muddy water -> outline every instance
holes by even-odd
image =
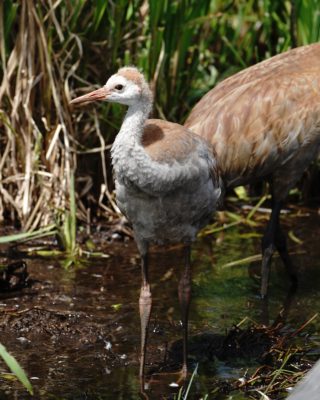
[[[82,267],[65,270],[56,258],[41,259],[24,257],[32,283],[30,287],[18,292],[0,294],[0,340],[24,367],[35,389],[34,399],[139,399],[138,356],[140,340],[138,308],[137,304],[140,280],[139,261],[134,243],[124,241],[104,246],[104,252],[110,255],[108,259],[89,260]],[[274,259],[270,283],[270,298],[267,305],[258,299],[260,261],[228,267],[229,262],[258,254],[260,250],[260,239],[252,229],[241,226],[230,229],[223,233],[199,239],[193,250],[193,299],[190,312],[190,329],[191,341],[190,356],[192,369],[199,361],[199,374],[192,388],[193,393],[189,398],[197,399],[208,393],[210,399],[245,399],[242,394],[234,392],[232,396],[214,393],[219,381],[232,382],[242,377],[247,369],[258,367],[255,355],[243,354],[237,357],[218,357],[225,333],[245,318],[264,323],[273,323],[283,309],[289,288],[289,284],[279,259]],[[167,369],[178,370],[181,330],[177,297],[177,282],[182,268],[178,250],[153,254],[150,274],[154,304],[148,353],[149,399],[172,399],[178,389],[169,385],[177,380],[177,376],[169,373]],[[303,241],[303,245],[290,241],[290,251],[298,254],[294,256],[299,276],[299,288],[288,309],[286,307],[288,325],[298,327],[320,310],[320,218],[315,210],[309,210],[310,217],[287,218],[287,228]],[[0,399],[27,399],[31,398],[8,373],[4,365],[0,363]],[[307,327],[315,343],[314,353],[319,350],[319,317]]]

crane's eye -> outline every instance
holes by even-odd
[[[119,91],[121,91],[122,90],[124,86],[120,84],[119,84],[115,86],[115,89]]]

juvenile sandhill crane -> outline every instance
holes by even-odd
[[[190,245],[199,230],[207,224],[215,209],[221,194],[222,183],[219,177],[215,157],[210,145],[202,138],[181,125],[156,119],[148,119],[152,106],[152,94],[142,74],[135,67],[125,67],[112,76],[102,88],[75,99],[71,103],[79,103],[100,100],[119,103],[129,106],[120,130],[113,144],[111,152],[115,178],[117,204],[133,226],[134,234],[141,257],[142,282],[139,302],[141,325],[141,346],[140,375],[143,389],[147,334],[152,302],[148,274],[148,249],[151,244],[183,243],[184,247],[185,261],[185,268],[178,286],[179,301],[181,306],[183,329],[183,363],[182,372],[185,377],[187,370],[187,329],[191,287],[190,260]]]
[[[313,44],[288,51],[246,69],[223,81],[205,95],[192,110],[185,123],[186,127],[206,139],[213,145],[222,180],[226,189],[247,184],[259,179],[266,179],[270,182],[272,199],[272,212],[262,242],[262,266],[261,295],[266,297],[267,291],[271,258],[276,248],[295,284],[296,280],[294,268],[287,251],[286,238],[280,227],[279,216],[282,205],[289,191],[297,182],[305,169],[318,153],[320,141],[320,44]]]

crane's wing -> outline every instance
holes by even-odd
[[[295,49],[272,58],[247,69],[227,79],[206,94],[193,109],[185,124],[191,130],[211,142],[216,152],[223,175],[228,185],[232,186],[237,184],[246,182],[246,178],[251,178],[265,175],[277,165],[281,166],[287,162],[290,157],[294,157],[296,151],[319,135],[320,117],[320,43]]]

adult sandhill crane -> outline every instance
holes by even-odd
[[[147,334],[152,302],[148,274],[148,249],[151,244],[183,243],[185,258],[185,268],[179,283],[178,291],[182,314],[183,332],[183,363],[182,372],[185,377],[187,370],[187,329],[191,287],[190,268],[190,245],[199,230],[207,224],[215,209],[220,197],[222,185],[218,173],[215,155],[205,140],[181,125],[157,119],[148,119],[152,106],[152,94],[142,74],[135,67],[125,67],[112,76],[102,88],[75,99],[71,103],[79,103],[98,100],[120,103],[129,106],[120,130],[114,142],[111,150],[115,179],[117,203],[120,209],[132,224],[135,238],[141,257],[142,282],[139,302],[141,325],[141,345],[140,376],[143,389]]]
[[[277,249],[294,283],[296,283],[295,271],[287,250],[286,238],[280,227],[279,216],[282,205],[289,191],[297,182],[305,169],[318,153],[320,140],[320,44],[313,44],[288,51],[246,69],[223,81],[205,95],[192,110],[185,123],[186,127],[209,141],[213,145],[220,173],[226,189],[250,183],[258,179],[268,179],[271,185],[272,211],[262,242],[262,267],[261,296],[265,296],[267,292],[271,258],[273,253]]]

